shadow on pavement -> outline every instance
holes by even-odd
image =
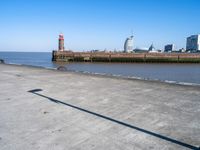
[[[147,134],[164,140],[181,146],[191,149],[196,150],[200,150],[200,146],[199,148],[194,146],[171,138],[154,132],[146,130],[142,128],[140,128],[136,126],[126,123],[122,121],[117,120],[110,117],[99,114],[85,109],[71,104],[60,101],[61,100],[54,99],[50,97],[37,93],[38,92],[42,91],[42,89],[34,89],[29,91],[27,92],[29,92],[42,97],[47,99],[52,102],[59,104],[62,104],[72,108],[76,109],[80,111],[85,112],[89,114],[97,116],[106,120],[108,120],[115,123],[125,126],[129,128],[134,129],[136,130]]]

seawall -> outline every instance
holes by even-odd
[[[63,51],[53,51],[52,54],[52,61],[63,62],[134,62],[153,63],[200,63],[200,53],[124,53],[104,52],[92,52],[94,53],[88,52],[81,52]]]

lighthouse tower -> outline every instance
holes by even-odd
[[[60,34],[59,37],[58,43],[59,41],[58,46],[58,50],[60,51],[64,51],[64,35],[62,34]]]

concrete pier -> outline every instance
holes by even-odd
[[[199,149],[200,143],[200,87],[184,86],[150,81],[132,80],[83,74],[79,73],[57,71],[31,67],[19,66],[0,64],[0,150],[43,150],[47,149],[56,150],[120,150],[147,150],[151,149],[158,150],[165,150],[174,149],[178,150],[191,149]]]
[[[61,62],[110,62],[133,63],[137,62],[146,63],[200,63],[200,53],[129,53],[109,52],[83,52],[63,51],[53,51],[52,54],[52,61]]]

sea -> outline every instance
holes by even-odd
[[[153,80],[177,84],[194,85],[200,86],[200,64],[188,64],[166,63],[83,63],[85,62],[77,63],[72,62],[68,63],[57,63],[51,61],[51,52],[0,52],[0,59],[2,59],[8,64],[26,65],[55,69],[59,68],[61,66],[66,68],[66,70],[77,72],[87,73],[92,74],[96,74],[114,76],[126,78],[140,79],[145,80]]]

